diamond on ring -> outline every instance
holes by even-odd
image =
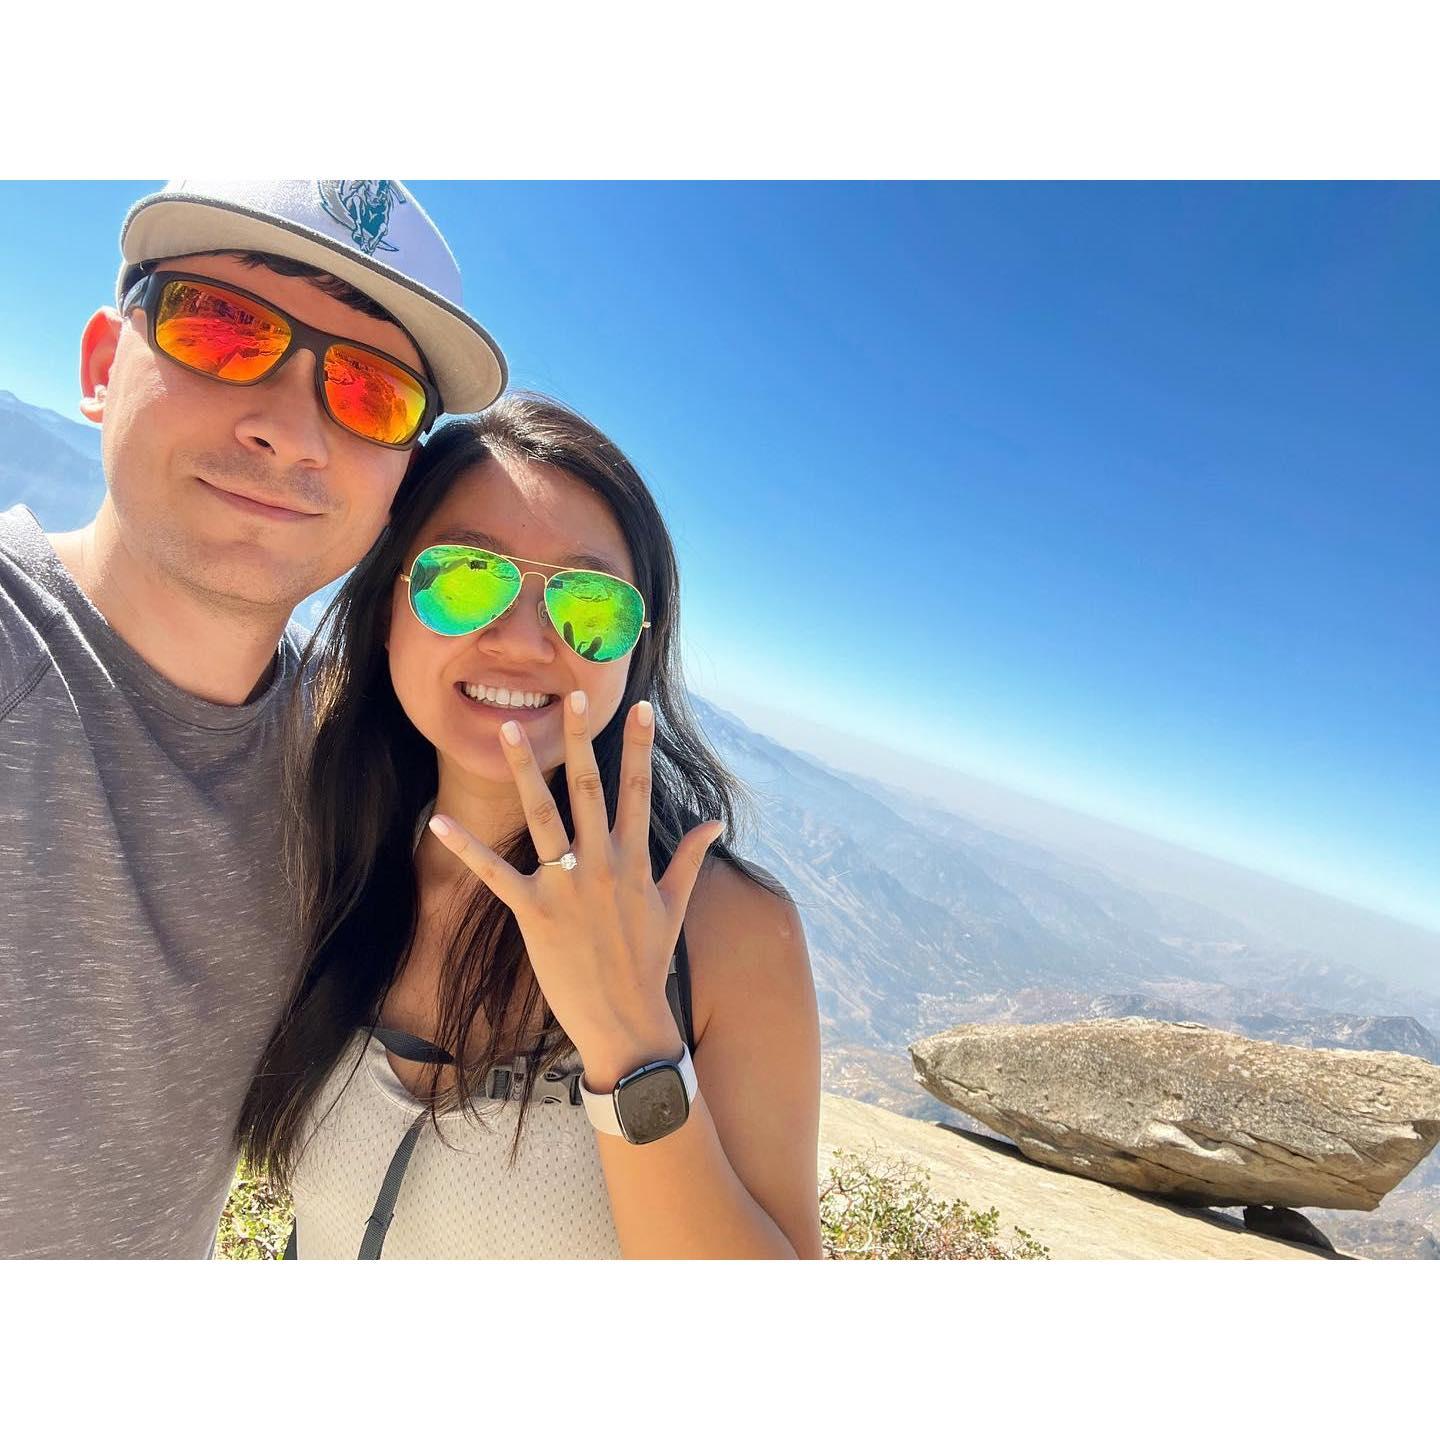
[[[566,871],[575,869],[578,863],[573,851],[567,851],[558,859],[538,862],[543,866],[558,866]]]

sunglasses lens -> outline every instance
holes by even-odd
[[[171,281],[164,285],[156,313],[155,342],[163,352],[185,366],[228,381],[244,383],[261,378],[277,363],[289,344],[292,333],[283,318],[230,291],[186,281]]]
[[[470,633],[496,620],[514,600],[522,585],[518,567],[503,557],[467,546],[439,545],[423,550],[412,567],[409,589],[412,609],[421,622],[437,633],[452,636]]]
[[[426,395],[414,377],[377,354],[337,343],[330,346],[325,355],[324,389],[331,414],[338,423],[362,437],[390,445],[406,444],[417,435],[426,409]]]
[[[567,571],[552,577],[547,583],[544,600],[552,620],[565,642],[584,659],[600,662],[616,660],[629,653],[638,640],[644,624],[644,602],[637,589],[619,578],[595,572]]]

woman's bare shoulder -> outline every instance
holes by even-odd
[[[813,992],[803,926],[798,909],[787,895],[773,893],[737,865],[720,856],[707,859],[691,896],[684,927],[691,972],[692,1003],[698,1044],[719,1007],[728,1010],[737,1004],[756,1004],[794,994],[798,1000]]]

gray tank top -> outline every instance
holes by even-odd
[[[520,1055],[486,1073],[474,1114],[452,1111],[422,1124],[427,1108],[397,1077],[389,1060],[387,1043],[418,1060],[450,1057],[425,1041],[377,1026],[375,1032],[358,1031],[310,1108],[310,1130],[292,1178],[295,1224],[285,1258],[621,1259],[595,1133],[578,1095],[582,1064],[575,1051],[533,1080],[518,1152],[511,1160],[528,1062]],[[682,932],[667,975],[667,999],[686,1043],[694,1046],[687,946]],[[413,843],[417,846],[435,806],[432,800],[416,820]]]
[[[425,1107],[395,1075],[386,1044],[415,1059],[450,1058],[424,1040],[377,1026],[374,1033],[358,1031],[310,1109],[310,1131],[291,1183],[296,1219],[285,1258],[436,1259],[621,1258],[596,1138],[578,1091],[583,1065],[574,1051],[534,1078],[517,1156],[510,1162],[528,1061],[520,1055],[486,1073],[474,1115],[450,1111],[431,1124]],[[687,944],[682,930],[667,976],[667,999],[686,1044],[695,1049]]]
[[[520,1103],[501,1094],[477,1105],[478,1120],[457,1112],[441,1115],[437,1130],[427,1123],[420,1131],[385,1238],[382,1259],[615,1259],[621,1257],[594,1131],[582,1106],[572,1102],[572,1086],[581,1066],[577,1058],[548,1075],[537,1076],[515,1164],[509,1164]],[[310,1112],[318,1118],[292,1179],[298,1259],[355,1259],[384,1177],[407,1131],[426,1108],[395,1076],[383,1043],[366,1032],[358,1032]]]
[[[284,710],[299,676],[298,631],[281,641],[273,683],[256,701],[233,707],[204,702],[168,683],[119,637],[75,585],[27,508],[0,512],[0,1106],[0,1257],[204,1257],[211,1244],[237,1160],[231,1134],[252,1073],[298,962],[297,935],[281,866],[279,785]]]

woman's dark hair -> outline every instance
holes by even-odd
[[[546,397],[512,392],[479,416],[449,422],[432,435],[397,498],[390,523],[327,610],[305,653],[314,660],[313,733],[304,740],[304,698],[297,696],[291,754],[288,854],[301,902],[303,967],[243,1105],[236,1135],[250,1163],[286,1184],[303,1143],[306,1116],[357,1029],[372,1027],[417,935],[418,896],[413,854],[418,817],[437,791],[436,752],[407,718],[392,689],[384,640],[395,583],[423,526],[460,476],[492,457],[553,466],[587,485],[609,505],[624,535],[651,625],[632,655],[626,687],[615,715],[593,741],[612,825],[618,793],[624,720],[635,701],[650,700],[655,719],[651,846],[653,875],[662,874],[684,833],[706,819],[722,819],[727,829],[708,853],[735,866],[773,894],[786,894],[772,876],[740,859],[730,847],[742,817],[743,791],[705,742],[687,701],[678,654],[678,573],[671,539],[650,492],[622,451],[583,418]],[[473,1097],[488,1067],[505,1059],[512,1002],[520,1001],[519,1034],[546,1033],[528,1069],[523,1098],[528,1099],[536,1076],[570,1050],[531,973],[513,912],[476,881],[444,957],[437,1033],[429,1038],[456,1057],[465,1057],[474,1022],[483,1014],[487,1034],[479,1053],[455,1069],[455,1088],[439,1094],[439,1069],[431,1069],[430,1108],[460,1104],[474,1114]],[[524,874],[538,863],[530,833],[524,826],[496,851]],[[552,795],[568,829],[572,822],[563,764],[551,780]]]

